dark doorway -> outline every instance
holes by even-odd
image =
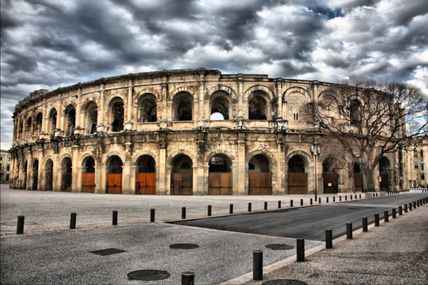
[[[390,163],[388,158],[384,156],[385,157],[382,157],[379,163],[380,186],[380,191],[390,191],[390,171],[391,171],[390,167]]]
[[[53,189],[53,161],[50,159],[48,159],[45,164],[45,190],[48,191],[52,191]]]
[[[67,192],[71,192],[72,184],[72,163],[71,158],[67,157],[65,158],[64,158],[61,164],[61,172],[62,180],[61,187],[61,191]]]
[[[155,161],[152,156],[147,155],[143,155],[138,158],[137,162],[136,181],[136,194],[156,195],[156,165]]]
[[[32,179],[33,177],[32,186],[32,190],[38,190],[38,172],[39,164],[38,160],[34,160],[33,162],[32,169]]]
[[[248,166],[249,186],[248,195],[272,195],[272,174],[270,168],[270,164],[268,158],[261,154],[259,154],[252,157],[249,161]]]
[[[327,157],[323,162],[323,185],[324,193],[331,194],[339,193],[338,192],[338,188],[339,176],[337,172],[338,171],[335,159],[331,157]]]
[[[210,159],[209,166],[209,172],[208,181],[209,185],[208,192],[209,195],[232,195],[233,191],[232,182],[231,161],[227,156],[219,154],[214,156]]]
[[[85,158],[82,164],[82,192],[90,193],[94,193],[95,189],[95,163],[94,159],[90,156]]]
[[[171,195],[193,195],[193,167],[192,169],[193,164],[191,159],[186,155],[181,154],[175,157],[172,164],[171,191]]]
[[[358,163],[354,163],[353,168],[353,176],[354,188],[356,192],[363,192],[363,177],[360,164]]]
[[[123,193],[122,192],[122,169],[123,165],[122,161],[119,157],[115,155],[110,157],[107,162],[107,174],[106,193],[119,194]]]
[[[288,194],[307,194],[308,180],[307,173],[305,173],[305,164],[306,166],[305,160],[302,156],[298,155],[294,155],[288,162]]]

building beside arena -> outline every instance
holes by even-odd
[[[201,195],[209,194],[222,195],[328,193],[362,191],[362,175],[358,162],[347,160],[343,163],[335,163],[343,154],[338,147],[322,140],[323,134],[307,125],[300,106],[321,97],[335,85],[316,81],[270,78],[266,75],[246,74],[223,74],[217,70],[195,69],[139,73],[100,79],[51,91],[43,90],[34,91],[17,105],[14,115],[14,135],[11,165],[11,187],[18,189],[106,193],[142,194]],[[398,153],[390,153],[382,158],[376,173],[377,191],[396,191],[407,187],[403,164]]]
[[[0,183],[7,183],[9,182],[10,170],[10,153],[6,150],[0,150]]]
[[[424,188],[428,188],[428,173],[427,169],[428,165],[428,136],[418,138],[414,140],[414,148],[408,152],[407,159],[408,159],[407,164],[408,170],[409,188],[417,188],[421,187]]]

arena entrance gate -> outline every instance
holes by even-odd
[[[136,184],[136,189],[135,187],[136,194],[141,194],[152,195],[156,194],[156,182],[155,161],[150,155],[144,155],[139,157],[137,161]]]
[[[338,171],[337,166],[337,162],[335,159],[331,157],[327,157],[323,162],[323,187],[324,193],[329,194],[334,194],[338,193],[339,176],[337,172],[335,171]]]
[[[380,191],[390,191],[390,164],[389,159],[384,156],[385,157],[382,157],[379,163],[380,185]]]
[[[53,189],[53,161],[50,159],[48,159],[45,164],[45,188],[44,190],[48,191],[52,191]]]
[[[296,155],[289,159],[288,166],[288,194],[307,194],[308,184],[308,180],[307,173],[305,173],[305,162],[304,158],[299,155]]]
[[[356,192],[363,192],[363,176],[361,172],[361,169],[360,164],[356,163],[354,163],[353,170],[353,174],[354,188]]]
[[[106,177],[107,175],[106,188],[106,193],[119,194],[121,194],[122,190],[122,168],[123,164],[121,160],[118,156],[111,156],[107,164],[107,172]]]
[[[95,162],[93,158],[91,157],[86,157],[83,163],[82,184],[82,192],[90,193],[94,193],[95,187]]]
[[[193,195],[193,177],[192,160],[186,155],[181,154],[174,158],[173,163],[171,179],[172,180],[171,187],[171,195]]]
[[[72,191],[71,190],[72,184],[72,163],[71,158],[67,157],[63,159],[61,166],[62,180],[61,187],[61,191],[68,192]]]
[[[231,168],[231,163],[230,159],[223,155],[214,155],[210,160],[209,165],[209,169],[208,184],[209,182],[208,193],[210,195],[233,195],[233,186]]]
[[[34,160],[33,163],[32,170],[32,179],[33,177],[32,186],[32,190],[38,190],[38,171],[39,165],[38,160]]]
[[[248,171],[249,177],[249,186],[248,195],[272,195],[272,174],[270,171],[270,164],[268,159],[263,155],[259,154],[252,157],[249,162],[248,166],[249,172]]]

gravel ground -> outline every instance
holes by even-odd
[[[304,204],[308,205],[313,195],[262,196],[154,196],[101,194],[52,192],[17,190],[10,190],[7,185],[1,185],[1,204],[0,235],[6,235],[15,234],[17,215],[25,215],[25,233],[38,233],[62,230],[66,230],[69,224],[70,212],[77,212],[77,222],[80,227],[91,228],[107,227],[111,225],[112,210],[117,210],[119,214],[119,223],[128,225],[148,222],[151,207],[156,209],[156,220],[163,221],[181,219],[181,207],[187,207],[187,218],[207,217],[207,205],[212,205],[213,216],[229,214],[229,204],[234,203],[234,213],[247,211],[248,203],[252,202],[253,211],[263,211],[264,201],[268,201],[268,209],[277,208],[277,201],[281,199],[283,207],[288,207],[291,199],[293,199],[295,208],[300,204],[300,199],[304,199]],[[327,196],[332,200],[332,195],[319,195],[324,203]]]
[[[245,284],[262,284],[268,280],[285,279],[299,280],[311,284],[428,284],[428,205],[424,205],[402,216],[398,216],[397,220],[391,219],[390,223],[384,223],[379,227],[369,229],[369,233],[361,233],[355,236],[353,240],[343,240],[336,242],[333,250],[324,250],[308,257],[306,262],[292,264],[266,274],[263,281],[251,281]],[[289,284],[284,282],[279,284]]]

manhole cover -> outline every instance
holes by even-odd
[[[128,273],[127,275],[129,280],[154,281],[166,279],[170,277],[170,275],[167,271],[157,270],[136,270],[138,271],[133,271]]]
[[[281,244],[277,243],[279,244],[267,244],[266,247],[273,250],[289,250],[294,248],[293,246],[285,244]]]
[[[127,251],[115,248],[109,248],[100,250],[92,251],[90,252],[92,253],[103,256],[114,254],[126,252]]]
[[[196,244],[188,243],[178,243],[176,244],[171,244],[170,247],[172,249],[193,249],[198,248],[200,247]]]
[[[268,281],[262,283],[262,285],[308,285],[308,284],[302,281],[291,279],[277,279]]]

